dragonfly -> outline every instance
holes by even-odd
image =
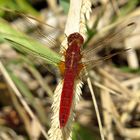
[[[72,103],[74,95],[74,88],[75,82],[80,76],[84,69],[89,67],[92,68],[98,65],[104,61],[105,60],[109,59],[114,56],[124,52],[127,50],[126,49],[97,59],[95,56],[97,51],[98,50],[114,42],[122,40],[129,36],[135,28],[136,27],[136,23],[132,21],[122,26],[122,27],[115,30],[114,29],[109,32],[106,36],[102,38],[93,45],[93,47],[90,46],[86,48],[83,48],[85,40],[84,39],[80,33],[76,32],[70,34],[67,38],[67,45],[68,47],[63,54],[64,56],[64,60],[59,60],[61,61],[57,62],[53,59],[47,56],[45,57],[51,61],[55,61],[55,62],[60,70],[61,74],[63,78],[63,85],[60,100],[59,118],[59,122],[60,128],[64,128],[66,125],[70,116],[70,112],[72,107]],[[29,50],[26,46],[15,41],[11,39],[5,37],[5,41],[6,40],[11,43],[11,44],[16,45],[28,50],[33,54],[37,54],[33,50]],[[40,53],[38,55],[45,58],[44,54]],[[47,26],[46,23],[41,22],[41,24],[43,24]],[[31,19],[35,20],[35,17]]]
[[[95,48],[86,51],[86,53],[85,55],[83,51],[81,54],[81,50],[84,44],[84,39],[80,33],[76,32],[69,35],[67,40],[68,46],[68,47],[65,54],[65,62],[60,66],[64,65],[65,68],[64,73],[64,79],[62,91],[61,96],[60,105],[59,118],[60,124],[60,128],[66,127],[65,126],[69,118],[71,108],[72,104],[73,97],[74,91],[74,84],[77,78],[78,78],[81,71],[84,67],[90,64],[90,65],[93,63],[92,67],[95,67],[96,64],[98,64],[104,60],[112,57],[123,52],[124,52],[124,50],[120,52],[115,53],[111,55],[105,56],[104,58],[96,60],[92,58],[91,59],[91,51],[92,53],[96,51],[94,50],[102,46],[102,45],[101,41],[99,44],[101,44]],[[135,24],[136,23],[129,23],[125,28],[125,30],[127,26],[127,30],[131,28],[131,29],[134,28]],[[90,57],[90,59],[88,60],[82,60],[83,57],[88,58]],[[114,37],[117,37],[118,34],[114,34]],[[109,44],[111,37],[108,41]]]

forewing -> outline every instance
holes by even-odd
[[[82,56],[82,62],[85,63],[83,62],[88,62],[93,60],[97,54],[96,53],[101,49],[106,46],[108,46],[108,45],[113,43],[122,41],[126,38],[129,37],[136,27],[136,23],[135,22],[131,22],[127,24],[120,27],[116,29],[112,29],[106,36],[100,39],[94,43],[93,42],[93,47],[90,46],[89,48],[83,50],[82,54],[83,58]]]
[[[30,15],[22,13],[18,11],[16,11],[3,7],[4,8],[0,8],[0,10],[2,10],[19,17],[18,19],[21,19],[21,23],[20,20],[17,20],[17,22],[12,22],[14,23],[13,26],[19,30],[24,32],[28,32],[28,30],[33,31],[35,31],[30,35],[32,36],[38,41],[39,41],[44,44],[49,44],[50,47],[59,46],[60,46],[60,42],[59,44],[57,40],[56,42],[56,38],[61,34],[63,29],[62,29],[58,27],[54,27],[51,25],[50,25],[43,21],[41,16],[39,17],[34,17]]]
[[[13,44],[14,47],[20,51],[23,51],[29,54],[29,55],[32,54],[34,55],[32,56],[36,56],[46,60],[49,63],[57,64],[61,61],[61,57],[56,53],[49,48],[49,43],[45,45],[44,45],[40,43],[34,39],[26,35],[25,34],[14,29],[6,22],[2,19],[0,19],[0,38],[5,39],[12,44]],[[23,16],[25,16],[24,13]],[[49,39],[48,42],[50,42]],[[31,25],[32,27],[32,24]]]

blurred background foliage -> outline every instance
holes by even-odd
[[[0,0],[0,54],[0,135],[0,139],[5,140],[24,140],[28,139],[35,140],[43,140],[46,136],[43,131],[44,127],[46,134],[50,126],[50,122],[52,98],[53,93],[61,76],[57,67],[57,65],[61,60],[61,53],[59,55],[60,45],[64,37],[64,30],[67,17],[68,9],[70,2],[69,0],[62,0],[58,1],[52,0]],[[125,140],[128,138],[132,140],[140,139],[140,134],[139,130],[140,126],[140,108],[139,103],[140,85],[139,70],[140,55],[139,32],[136,32],[137,36],[132,36],[132,41],[128,42],[128,47],[124,42],[125,38],[122,37],[123,41],[110,43],[108,48],[103,48],[96,54],[99,58],[132,46],[132,52],[118,55],[107,61],[103,61],[102,65],[93,70],[90,71],[89,75],[90,75],[97,99],[106,136],[108,140]],[[89,45],[94,46],[92,39],[97,36],[97,42],[104,38],[115,29],[119,27],[118,20],[125,21],[127,17],[133,13],[137,13],[135,20],[138,23],[140,11],[140,0],[92,0],[92,11],[90,21],[87,21],[87,39],[85,42],[85,47]],[[73,140],[99,140],[100,138],[97,121],[93,105],[91,96],[84,78],[83,79],[85,84],[82,90],[83,94],[82,99],[76,109],[76,122],[73,128]],[[104,29],[107,33],[98,39],[98,33]],[[29,15],[36,18],[29,21]],[[137,25],[136,30],[140,29],[140,25]],[[118,95],[109,94],[114,92]]]

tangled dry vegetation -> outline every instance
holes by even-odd
[[[138,0],[134,3],[130,0],[119,0],[93,1],[92,11],[90,19],[87,23],[90,29],[94,25],[94,30],[100,31],[105,30],[107,34],[102,34],[103,38],[108,35],[111,27],[114,26],[113,30],[119,28],[118,20],[124,21],[129,18],[136,22],[136,27],[133,33],[125,39],[121,33],[119,41],[115,41],[98,51],[96,55],[100,58],[103,56],[108,55],[119,50],[131,48],[131,49],[112,58],[104,61],[94,69],[90,69],[88,73],[93,87],[101,117],[104,135],[107,140],[140,140],[140,71],[139,67],[140,53],[140,9]],[[22,140],[28,138],[32,140],[39,140],[48,139],[47,132],[50,126],[50,116],[51,112],[52,96],[56,86],[61,77],[56,66],[48,64],[39,58],[29,54],[22,53],[12,48],[10,44],[2,40],[1,39],[0,50],[0,139],[5,140]],[[50,3],[54,1],[49,1],[49,7],[43,10],[39,13],[53,28],[37,22],[30,21],[23,17],[13,20],[9,24],[14,28],[28,34],[31,37],[48,46],[55,52],[59,53],[60,43],[63,39],[63,35],[62,35],[67,17],[60,6],[55,3]],[[96,114],[94,110],[93,102],[86,80],[86,75],[81,78],[85,84],[82,89],[83,94],[80,102],[76,107],[76,117],[73,132],[73,140],[79,139],[84,140],[89,136],[89,140],[100,139]],[[89,45],[94,47],[94,43],[90,40]],[[98,39],[98,35],[96,31],[94,39]],[[88,34],[89,37],[92,34]]]

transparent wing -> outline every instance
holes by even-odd
[[[118,42],[123,40],[129,36],[130,36],[132,32],[133,32],[136,27],[136,23],[135,22],[131,22],[127,24],[120,27],[116,29],[112,29],[105,37],[98,40],[97,42],[93,43],[93,47],[90,46],[89,48],[83,50],[82,55],[83,55],[82,62],[85,63],[83,62],[88,62],[93,60],[97,52],[98,51],[105,46],[106,46],[112,43]],[[92,41],[89,43],[92,44]]]
[[[52,64],[57,64],[61,61],[61,57],[56,53],[50,49],[49,48],[49,43],[51,43],[51,39],[50,37],[46,38],[48,41],[49,42],[45,45],[42,44],[38,42],[32,38],[26,35],[25,34],[14,29],[6,22],[4,20],[0,19],[0,38],[5,39],[16,47],[19,51],[23,51],[27,53],[28,54],[33,54],[33,55],[41,58]],[[25,14],[19,13],[18,12],[16,13],[21,15],[19,16],[25,17],[25,19],[30,18],[30,16],[26,16]],[[8,12],[10,12],[13,10],[8,10]],[[30,25],[33,26],[32,22]],[[48,24],[43,23],[47,26]],[[30,23],[29,21],[28,23]],[[14,13],[15,15],[15,12]],[[52,41],[53,43],[53,40]]]
[[[131,50],[129,49],[124,49],[126,50],[122,50],[112,54],[99,58],[95,58],[88,60],[90,61],[82,62],[82,65],[86,67],[88,69],[94,68],[95,67],[99,65],[104,62],[104,61],[109,59],[117,55],[125,53],[125,52]]]
[[[21,18],[21,20],[22,18],[21,23],[19,19],[17,22],[14,22],[13,26],[17,28],[19,30],[26,32],[28,32],[27,29],[30,31],[33,31],[33,33],[31,33],[31,37],[32,36],[39,41],[44,44],[49,44],[50,47],[52,47],[60,45],[60,44],[56,39],[61,33],[62,35],[62,31],[63,29],[59,27],[56,27],[56,28],[51,25],[50,25],[46,23],[42,20],[41,16],[38,18],[22,13],[18,11],[16,11],[3,7],[4,8],[0,8],[0,10],[2,10],[8,12]]]

